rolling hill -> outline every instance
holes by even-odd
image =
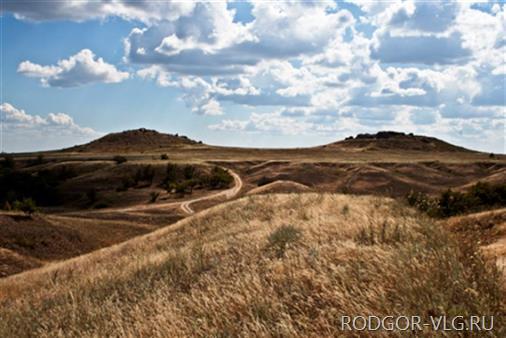
[[[484,266],[471,248],[464,248],[444,229],[390,199],[309,193],[303,194],[254,195],[217,206],[165,228],[100,251],[0,280],[0,337],[19,337],[35,335],[42,337],[67,336],[93,337],[99,336],[214,337],[288,336],[293,337],[340,336],[340,315],[347,314],[404,315],[408,314],[433,315],[472,313],[495,315],[495,335],[503,336],[505,327],[501,304],[501,293],[492,267]],[[390,332],[378,332],[378,337],[390,336]]]
[[[185,136],[161,133],[157,131],[143,128],[131,130],[115,133],[111,133],[89,143],[82,145],[66,149],[67,151],[80,152],[104,152],[108,153],[115,152],[129,152],[153,150],[164,148],[180,147],[196,145],[202,143],[190,139]]]
[[[348,137],[344,140],[325,145],[324,147],[336,148],[343,148],[356,149],[364,151],[399,150],[424,151],[429,152],[471,152],[471,150],[445,142],[437,138],[389,131],[381,131],[374,134],[359,134],[354,137],[352,136]]]

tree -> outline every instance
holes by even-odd
[[[195,171],[195,167],[192,165],[187,165],[183,168],[183,172],[185,179],[189,180],[193,178],[196,170]]]
[[[168,185],[172,184],[170,183],[175,183],[177,179],[178,169],[177,165],[172,163],[169,163],[167,166],[165,182]]]

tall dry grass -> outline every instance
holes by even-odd
[[[0,281],[0,337],[95,337],[99,336],[122,337],[254,337],[317,337],[340,336],[340,315],[354,315],[495,315],[495,336],[504,337],[504,313],[501,306],[502,292],[499,286],[497,272],[483,261],[474,247],[463,247],[440,227],[389,199],[325,194],[290,194],[253,196],[215,207],[162,230],[101,251]],[[405,332],[382,332],[377,336],[405,336]]]

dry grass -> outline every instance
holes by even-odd
[[[483,262],[474,247],[461,248],[446,231],[389,199],[328,194],[254,195],[215,207],[145,236],[87,255],[0,280],[0,337],[122,336],[185,337],[190,336],[213,337],[322,337],[343,335],[339,330],[339,317],[345,315],[495,315],[496,337],[504,336],[504,314],[501,309],[502,292],[499,287],[497,270]]]

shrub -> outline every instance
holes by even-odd
[[[123,177],[121,180],[121,186],[116,189],[116,191],[120,192],[122,191],[126,191],[130,188],[135,186],[136,184],[136,183],[132,177]]]
[[[24,199],[20,201],[16,200],[14,204],[14,209],[17,210],[23,211],[25,213],[30,215],[37,211],[39,209],[37,209],[35,201],[31,198],[24,198]]]
[[[39,205],[55,205],[59,203],[61,199],[57,187],[60,182],[58,175],[53,171],[40,171],[35,175],[25,172],[8,169],[0,172],[0,203],[4,203],[6,200],[12,203],[16,200],[21,200],[24,198],[31,198]]]
[[[192,180],[185,180],[171,185],[171,188],[174,189],[177,194],[183,195],[187,193],[191,194],[193,193],[193,189],[199,184],[199,180],[195,179],[190,179]]]
[[[287,248],[292,244],[300,239],[301,235],[301,231],[293,226],[291,225],[282,225],[271,233],[268,238],[268,248],[274,251],[275,255],[279,258],[283,257]]]
[[[193,165],[186,165],[182,167],[172,163],[167,164],[166,176],[160,185],[160,186],[164,188],[169,192],[176,190],[176,192],[181,194],[190,193],[197,187],[215,189],[220,189],[228,187],[233,180],[233,177],[228,172],[228,171],[220,167],[216,166],[212,168],[209,174],[207,174]]]
[[[438,212],[440,216],[444,217],[448,217],[456,215],[462,213],[471,208],[472,208],[474,203],[470,203],[471,197],[463,193],[454,191],[453,192],[450,188],[441,194],[438,203]]]
[[[159,196],[160,196],[160,192],[151,192],[150,195],[150,203],[155,203]]]
[[[162,154],[160,157],[161,160],[168,160],[169,158],[167,154]]]
[[[186,165],[185,167],[184,165],[183,172],[184,178],[188,180],[194,178],[194,177],[196,170],[195,166],[191,165]]]
[[[136,185],[140,182],[147,182],[151,185],[155,175],[155,171],[154,168],[150,165],[148,165],[138,169],[135,174],[133,179]]]
[[[117,164],[121,164],[127,162],[127,158],[123,156],[117,155],[113,157],[113,162],[114,160]]]
[[[176,182],[178,174],[178,167],[177,165],[172,163],[168,163],[167,165],[166,174],[166,178],[164,179],[164,183],[165,185],[169,185]]]
[[[209,174],[209,176],[202,179],[204,185],[211,187],[209,188],[218,189],[225,188],[229,186],[232,182],[233,181],[233,177],[224,169],[220,167],[216,166],[212,169],[210,176]]]
[[[485,183],[479,182],[464,192],[459,192],[449,189],[445,191],[438,197],[431,198],[426,194],[419,192],[411,192],[407,197],[408,204],[434,217],[448,217],[468,212],[476,212],[487,208],[505,206],[506,204],[506,184],[492,185]]]

